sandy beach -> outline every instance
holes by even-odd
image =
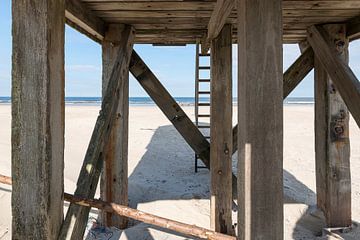
[[[129,206],[164,217],[183,222],[209,228],[209,171],[202,168],[198,173],[194,173],[194,153],[158,108],[154,106],[130,106],[129,141]],[[312,207],[316,204],[315,184],[314,123],[313,105],[302,105],[296,106],[284,105],[284,217],[285,239],[317,239],[316,235],[321,234],[322,222]],[[99,109],[97,106],[66,106],[65,178],[65,191],[73,194],[79,172]],[[360,222],[360,130],[352,118],[350,125],[352,188],[352,212],[355,225]],[[11,110],[10,105],[0,105],[0,174],[11,175]],[[117,233],[121,239],[190,239],[171,232],[165,232],[145,224],[132,222],[132,226],[125,231]],[[0,239],[11,239],[11,187],[0,184]],[[360,229],[355,227],[354,231],[341,235],[345,239],[360,239]],[[193,120],[193,107],[185,105],[184,109]],[[234,109],[234,124],[236,121],[236,109]],[[93,209],[92,216],[96,214],[97,210]],[[111,239],[120,239],[114,235]],[[234,169],[236,165],[234,156]]]

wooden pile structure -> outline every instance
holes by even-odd
[[[78,181],[75,196],[79,199],[93,199],[98,182],[101,177],[101,200],[122,205],[127,205],[127,163],[129,88],[128,77],[130,71],[145,90],[209,169],[211,174],[211,227],[214,231],[233,235],[231,209],[233,197],[238,201],[238,239],[283,239],[283,100],[314,67],[315,71],[315,110],[316,172],[318,207],[324,212],[328,227],[349,227],[351,223],[351,191],[349,135],[349,110],[360,127],[360,83],[348,65],[348,43],[360,35],[360,0],[320,1],[306,0],[190,0],[113,1],[99,0],[12,0],[13,33],[12,116],[12,177],[13,183],[12,202],[13,224],[12,233],[13,239],[82,239],[90,207],[71,203],[64,221],[63,211],[64,191],[64,29],[66,23],[102,45],[103,55],[103,96],[102,109],[97,120]],[[199,42],[205,54],[211,47],[211,144],[201,133],[140,57],[133,49],[133,43],[149,43],[159,45],[181,45]],[[232,43],[238,44],[238,126],[232,127]],[[282,43],[295,43],[300,45],[303,53],[283,75],[282,68]],[[126,218],[104,211],[102,219],[106,226],[126,227]],[[233,174],[231,168],[231,155],[238,150],[238,179]]]

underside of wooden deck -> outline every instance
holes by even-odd
[[[136,43],[167,44],[181,44],[194,43],[203,38],[207,31],[210,18],[216,4],[216,0],[205,0],[201,1],[191,0],[154,0],[146,1],[134,0],[130,1],[122,0],[114,0],[110,1],[102,0],[82,0],[85,6],[106,23],[122,23],[132,25],[136,30]],[[356,17],[360,15],[360,1],[349,0],[329,1],[317,1],[309,0],[305,1],[293,0],[283,0],[283,37],[284,43],[298,43],[306,39],[306,29],[312,25],[328,23],[347,23]],[[233,24],[233,39],[236,43],[236,6],[226,21]]]

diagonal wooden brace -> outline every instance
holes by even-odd
[[[331,78],[335,86],[338,90],[340,94],[354,118],[358,126],[360,127],[360,82],[345,61],[340,57],[336,48],[341,48],[344,43],[340,42],[337,43],[337,47],[332,43],[330,38],[324,28],[320,26],[313,26],[308,29],[308,41],[314,50],[316,56],[325,69]]]
[[[123,33],[123,38],[120,44],[118,53],[110,78],[107,89],[102,102],[101,110],[96,122],[79,177],[76,190],[74,195],[77,196],[87,198],[93,198],[95,194],[101,171],[103,164],[103,158],[102,153],[108,141],[111,131],[111,127],[116,117],[116,111],[118,107],[120,95],[119,93],[119,89],[127,74],[129,64],[135,35],[133,27],[125,26]],[[75,204],[70,204],[66,217],[62,225],[60,234],[58,239],[71,239],[73,240],[82,239],[87,222],[90,209],[89,207],[79,206]]]
[[[169,93],[136,52],[134,50],[133,53],[130,65],[130,71],[144,89],[158,106],[190,146],[200,158],[206,166],[208,168],[210,168],[210,144],[199,130]],[[233,174],[233,197],[235,200],[237,195],[236,186],[237,179],[235,175]]]
[[[314,67],[314,53],[311,47],[308,47],[301,55],[287,70],[284,74],[283,77],[283,99],[287,98],[289,95],[298,85]],[[233,155],[237,150],[237,137],[238,125],[236,125],[233,129]]]

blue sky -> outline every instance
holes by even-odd
[[[101,96],[101,46],[71,28],[67,26],[66,29],[65,44],[66,96]],[[189,45],[185,47],[154,47],[150,45],[136,45],[135,48],[139,54],[173,96],[182,97],[194,96],[195,49],[194,45]],[[10,0],[0,0],[0,96],[10,96],[11,88],[11,11]],[[306,78],[290,96],[293,97],[313,97],[313,74],[311,73]],[[350,64],[357,77],[360,73],[360,41],[355,41],[350,46]],[[297,45],[284,45],[284,70],[293,63],[300,53]],[[131,75],[130,80],[130,97],[147,96],[135,79]],[[233,62],[234,68],[234,96],[236,96],[236,66],[237,62],[236,55],[236,47],[234,46]]]

